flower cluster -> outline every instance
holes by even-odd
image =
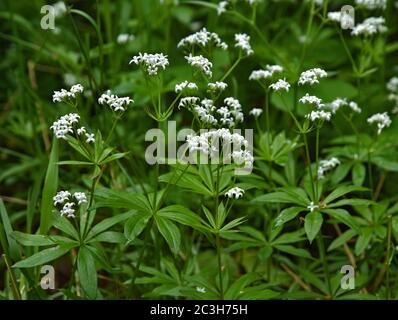
[[[381,9],[385,10],[387,6],[387,0],[355,0],[355,2],[356,4],[365,8],[369,10]]]
[[[318,84],[319,82],[319,78],[322,78],[327,77],[327,73],[325,70],[318,68],[314,68],[309,70],[308,70],[301,73],[298,83],[299,85],[310,84],[308,85]]]
[[[205,75],[210,78],[212,77],[212,72],[211,67],[212,69],[212,63],[206,58],[201,55],[197,56],[193,56],[192,54],[189,54],[189,56],[185,56],[185,58],[191,66],[196,67],[197,67],[201,70],[202,70]]]
[[[262,114],[263,110],[259,108],[254,108],[248,113],[251,115],[257,118],[258,117]]]
[[[329,171],[339,165],[340,165],[340,162],[338,158],[334,157],[330,158],[332,159],[326,160],[322,160],[319,162],[318,173],[317,171],[317,176],[319,180],[324,178],[324,176],[325,172]]]
[[[175,92],[178,93],[179,93],[185,90],[185,89],[194,90],[198,90],[198,86],[194,83],[192,82],[184,81],[180,83],[175,85]]]
[[[387,84],[387,90],[389,91],[388,100],[393,101],[395,105],[392,111],[392,113],[398,113],[398,77],[392,77]]]
[[[63,116],[53,123],[50,129],[52,129],[57,139],[66,139],[66,135],[70,133],[74,133],[74,125],[78,123],[80,118],[79,114],[74,113],[70,113]],[[81,127],[77,129],[77,135],[85,134],[86,138],[86,143],[95,142],[94,135],[94,134],[87,133],[84,127]]]
[[[160,68],[164,70],[169,63],[167,56],[162,53],[150,54],[146,53],[142,54],[140,51],[139,55],[134,56],[130,62],[129,63],[129,64],[134,63],[134,64],[142,66],[144,68],[148,75],[157,75]]]
[[[254,160],[252,153],[248,150],[248,141],[240,134],[235,132],[231,133],[229,129],[221,128],[221,129],[203,132],[198,135],[188,135],[186,139],[188,148],[190,153],[199,152],[209,156],[213,160],[220,160],[222,151],[229,150],[227,151],[234,150],[223,155],[223,163],[231,163],[227,160],[231,160],[238,165],[243,165],[246,167],[252,167]]]
[[[316,111],[311,111],[311,113],[306,115],[305,118],[306,118],[313,122],[319,119],[319,120],[323,120],[330,121],[331,117],[331,113],[330,112],[326,112],[322,110],[314,110]]]
[[[353,101],[349,101],[345,98],[336,98],[336,99],[329,103],[325,104],[324,108],[328,109],[329,110],[334,114],[342,107],[344,106],[348,106],[353,112],[360,113],[362,112],[361,107],[360,109],[357,103]]]
[[[228,87],[227,83],[219,81],[214,82],[216,83],[208,83],[207,88],[208,86],[208,91],[215,92],[219,92],[223,91]]]
[[[316,106],[317,108],[321,108],[325,105],[323,104],[322,103],[322,99],[319,98],[315,96],[309,95],[307,92],[306,95],[299,99],[299,102],[303,104],[308,104]]]
[[[244,51],[247,56],[248,56],[254,53],[249,42],[250,40],[250,36],[247,36],[249,35],[242,33],[238,33],[240,34],[235,34],[235,47],[237,47]]]
[[[119,111],[124,112],[127,107],[130,103],[134,103],[134,101],[128,97],[118,97],[117,95],[111,94],[110,90],[107,91],[107,92],[101,95],[98,99],[98,103],[101,105],[107,105],[116,112]]]
[[[184,38],[178,43],[177,47],[181,47],[192,46],[197,45],[201,47],[214,46],[225,50],[229,47],[228,46],[225,42],[221,41],[221,40],[217,33],[207,31],[206,27],[201,29],[201,30]]]
[[[58,205],[62,205],[62,209],[60,211],[61,216],[66,216],[69,218],[75,218],[75,213],[76,209],[73,208],[76,206],[77,201],[77,205],[81,205],[83,203],[87,203],[87,198],[85,193],[83,192],[77,192],[73,193],[73,195],[68,191],[59,191],[53,198],[53,203],[56,208]]]
[[[286,80],[287,79],[279,79],[277,82],[270,85],[269,88],[273,89],[275,91],[285,90],[287,92],[289,91],[290,85]]]
[[[76,94],[78,93],[82,93],[84,91],[84,87],[80,84],[76,84],[72,86],[69,91],[64,89],[62,89],[59,91],[54,91],[54,93],[52,97],[53,98],[53,102],[60,102],[65,101],[63,102],[69,101],[72,99],[76,98]]]
[[[283,72],[283,67],[282,67],[278,65],[267,65],[265,69],[266,70],[262,69],[252,71],[251,75],[249,76],[249,80],[260,80],[264,79],[265,80],[273,77],[275,73],[279,73]]]
[[[378,134],[380,134],[385,127],[389,127],[391,124],[391,120],[387,112],[383,112],[385,113],[378,113],[373,115],[367,119],[367,122],[370,124],[376,123],[378,128]]]
[[[135,38],[135,36],[131,34],[123,33],[124,34],[120,34],[117,36],[117,40],[116,40],[118,44],[124,44],[128,42],[133,41]]]
[[[351,35],[356,36],[360,36],[362,35],[367,36],[371,36],[378,33],[383,33],[387,31],[387,27],[385,25],[385,19],[382,17],[371,17],[366,19],[361,23],[356,25],[353,29],[351,33]]]
[[[229,189],[224,195],[229,198],[233,198],[238,199],[242,197],[243,197],[244,191],[242,188],[236,187],[232,187],[234,188]]]
[[[227,7],[231,1],[232,0],[223,0],[225,1],[220,1],[218,5],[217,10],[218,15],[220,15],[225,12],[226,12],[227,8]],[[252,6],[262,0],[243,0],[247,3],[251,6]]]

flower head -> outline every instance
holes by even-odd
[[[244,51],[247,56],[248,56],[254,53],[249,42],[251,37],[246,34],[242,33],[237,33],[239,34],[235,34],[235,47],[237,47]]]
[[[318,171],[317,174],[318,180],[323,179],[324,177],[325,172],[330,170],[334,168],[339,165],[340,165],[340,162],[338,158],[334,157],[330,158],[332,159],[326,160],[321,160],[319,163]]]
[[[134,56],[130,62],[128,63],[134,63],[134,64],[142,66],[148,75],[157,75],[159,70],[160,69],[161,69],[165,70],[166,66],[170,65],[169,64],[169,60],[168,62],[167,56],[162,53],[150,54],[146,53],[142,54],[141,51],[138,55]]]
[[[53,197],[54,205],[55,207],[58,204],[62,204],[67,200],[69,200],[69,198],[71,195],[69,191],[60,191]]]
[[[54,91],[54,93],[52,97],[53,98],[53,102],[56,102],[69,101],[75,98],[77,93],[81,93],[84,91],[84,87],[80,84],[76,84],[72,86],[69,91],[64,89],[62,89],[59,91]]]
[[[206,58],[201,55],[197,56],[193,56],[192,54],[189,54],[189,56],[185,56],[185,58],[191,66],[197,67],[201,70],[202,70],[205,75],[210,78],[212,77],[212,72],[211,67],[212,69],[212,63]]]
[[[73,133],[73,124],[77,123],[78,122],[80,117],[78,114],[74,113],[70,113],[63,116],[53,123],[50,129],[52,129],[57,139],[62,138],[62,139],[66,139],[66,135],[69,133]]]
[[[308,104],[313,105],[319,108],[323,106],[322,101],[323,100],[315,96],[312,96],[307,93],[306,94],[306,95],[299,99],[299,102],[303,104]]]
[[[244,191],[244,190],[238,187],[234,187],[230,189],[225,193],[225,197],[238,199],[242,197],[243,197]]]
[[[309,70],[308,70],[301,73],[298,83],[300,85],[309,84],[311,85],[320,83],[319,82],[319,78],[323,78],[327,76],[327,72],[325,70],[318,68],[314,68]]]
[[[391,124],[391,120],[387,112],[383,112],[385,113],[378,113],[373,115],[367,119],[367,122],[371,124],[376,123],[378,128],[378,134],[380,134],[385,127],[389,127]]]
[[[198,90],[198,88],[196,84],[191,82],[185,81],[184,81],[180,83],[175,85],[175,92],[177,93],[181,92],[186,89],[193,90]]]
[[[248,113],[251,115],[255,117],[256,118],[260,116],[262,114],[263,110],[259,108],[254,108]]]
[[[290,85],[285,79],[279,79],[277,82],[270,85],[269,88],[273,89],[275,91],[285,90],[287,92],[289,91]]]
[[[107,92],[101,95],[98,99],[98,103],[101,105],[107,105],[113,110],[116,112],[119,111],[124,112],[127,107],[130,103],[134,103],[134,101],[128,97],[118,97],[117,95],[111,94],[110,90],[107,91]]]
[[[184,38],[178,43],[177,47],[182,47],[198,45],[198,46],[203,47],[213,46],[218,47],[224,50],[228,48],[227,44],[221,40],[217,33],[207,31],[206,27],[201,29],[201,30]]]
[[[330,112],[326,112],[322,110],[315,110],[317,111],[312,111],[311,113],[306,115],[305,117],[311,121],[322,120],[330,121],[331,117],[332,114]]]
[[[384,17],[371,17],[366,19],[361,23],[356,25],[353,29],[351,33],[351,35],[356,36],[371,36],[378,33],[383,33],[387,31],[387,27],[385,25],[385,21]]]

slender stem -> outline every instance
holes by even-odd
[[[316,186],[315,192],[316,200],[317,202],[319,198],[318,191],[318,183],[319,179],[318,179],[319,161],[319,125],[317,125],[316,134],[316,167],[315,176],[316,178],[315,182]]]
[[[328,292],[331,297],[333,296],[331,287],[330,276],[328,265],[327,261],[326,254],[323,237],[321,231],[317,238],[317,243],[321,260],[323,265],[325,277],[327,284]]]
[[[387,249],[385,262],[386,274],[386,294],[387,300],[389,300],[391,295],[390,288],[390,267],[389,269],[390,264],[390,260],[391,252],[390,254],[391,246],[392,217],[391,214],[388,218],[388,226],[387,245]]]
[[[242,59],[240,55],[239,56],[238,58],[234,63],[229,69],[220,80],[221,82],[225,80],[229,75],[236,67],[239,63],[241,59]]]
[[[219,230],[217,230],[216,239],[216,246],[217,256],[218,266],[219,280],[220,300],[224,300],[223,279],[222,272],[223,274],[223,269],[221,255],[221,249],[222,251],[220,240]],[[219,189],[220,169],[220,165],[218,165],[217,168],[216,190],[215,199],[215,220],[218,221],[217,216],[218,216],[219,198]],[[219,228],[222,226],[218,226]]]
[[[105,141],[105,143],[106,145],[109,141],[115,129],[117,123],[120,118],[120,116],[117,116],[113,122],[111,129]]]
[[[11,282],[11,286],[15,297],[17,300],[21,300],[22,299],[16,282],[14,276],[13,272],[10,266],[10,264],[8,258],[4,253],[3,255],[7,269],[9,273]]]
[[[313,175],[312,172],[310,155],[309,150],[308,143],[306,135],[306,133],[302,133],[303,139],[304,141],[306,154],[308,167],[311,183],[312,199],[315,203],[316,201],[315,192]]]

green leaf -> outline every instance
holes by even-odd
[[[371,228],[366,228],[362,229],[362,232],[358,238],[355,245],[355,253],[357,256],[361,254],[367,247],[371,239],[373,233]]]
[[[88,242],[88,243],[93,242],[105,242],[109,243],[122,244],[126,243],[127,240],[124,234],[119,232],[110,231],[106,231],[101,233],[89,241]]]
[[[47,236],[41,235],[33,235],[24,233],[17,231],[13,231],[11,235],[13,238],[21,244],[25,246],[43,246],[54,245],[54,242],[50,240]]]
[[[80,249],[78,253],[77,266],[78,273],[80,278],[81,285],[85,293],[89,299],[95,299],[97,295],[97,273],[95,265],[94,257],[93,256],[87,247],[83,246]]]
[[[73,246],[64,248],[66,247],[54,246],[56,247],[49,248],[41,251],[21,261],[20,261],[13,265],[14,268],[28,268],[42,265],[48,262],[56,259],[62,256],[68,252],[72,247]]]
[[[139,236],[144,229],[152,215],[151,213],[138,211],[133,213],[131,217],[127,220],[124,226],[124,234],[127,239],[131,241],[135,239],[138,235]]]
[[[88,240],[94,237],[100,233],[105,231],[107,230],[116,224],[121,222],[125,220],[131,216],[134,212],[135,211],[129,211],[127,212],[122,214],[118,214],[112,217],[103,220],[97,224],[91,229],[87,235],[87,240]]]
[[[41,205],[40,228],[40,234],[46,234],[51,226],[51,219],[53,207],[53,198],[57,190],[58,186],[58,141],[56,137],[53,138],[52,149],[50,155],[49,161],[46,174],[43,188]]]
[[[178,228],[174,223],[167,219],[163,217],[155,215],[155,220],[159,231],[162,235],[168,244],[173,253],[178,253],[180,247],[181,237],[180,232]]]
[[[327,205],[328,208],[332,208],[344,206],[350,205],[348,206],[368,206],[373,203],[375,203],[373,201],[366,199],[362,199],[353,198],[349,199],[344,199],[331,203]]]
[[[331,193],[325,198],[324,203],[327,204],[340,197],[348,193],[350,193],[356,191],[368,191],[368,189],[363,187],[357,186],[340,186]]]
[[[311,243],[320,230],[323,222],[323,218],[321,213],[317,211],[313,211],[313,212],[308,213],[305,218],[304,228],[308,239]]]
[[[0,197],[0,215],[2,223],[1,222],[2,226],[1,226],[4,230],[8,245],[1,243],[6,246],[3,248],[5,253],[9,255],[11,258],[15,259],[19,259],[18,246],[16,242],[12,236],[13,229],[7,212],[2,199]],[[3,231],[1,230],[0,230],[1,233]]]
[[[53,218],[53,223],[54,227],[62,231],[77,240],[79,240],[79,235],[77,231],[70,221],[65,217],[61,217],[59,213],[54,213]]]
[[[359,226],[350,214],[349,212],[343,209],[323,209],[322,212],[330,214],[333,217],[339,221],[345,224],[349,227],[354,230],[358,233],[362,232],[361,231]]]
[[[305,258],[312,258],[310,254],[307,250],[288,245],[275,245],[275,248],[281,251],[297,256]]]
[[[283,191],[279,191],[277,192],[269,193],[255,198],[251,201],[255,202],[259,202],[278,203],[292,203],[305,206],[308,205],[308,202],[304,202],[303,199],[299,198],[298,197]]]
[[[205,231],[209,231],[209,228],[205,226],[207,224],[199,216],[187,208],[183,206],[179,205],[172,205],[167,207],[163,208],[156,213],[158,215],[172,220],[177,222],[191,227],[195,229]]]
[[[330,251],[331,251],[341,246],[352,238],[357,234],[357,232],[353,230],[348,230],[342,234],[331,243],[327,250]]]
[[[71,160],[67,161],[60,161],[56,163],[59,165],[93,165],[93,163],[85,161],[78,161]]]
[[[362,163],[358,162],[353,166],[352,176],[352,180],[354,185],[358,186],[362,186],[363,183],[366,175],[366,169],[364,165]]]
[[[273,227],[275,228],[279,227],[283,225],[287,222],[293,219],[301,212],[305,210],[305,208],[299,207],[292,207],[284,209],[276,218],[275,218]]]

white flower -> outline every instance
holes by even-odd
[[[204,287],[196,287],[196,291],[202,293],[206,293],[206,291]]]
[[[355,2],[356,4],[365,8],[369,10],[381,9],[385,10],[387,6],[387,0],[355,0]]]
[[[358,113],[361,113],[362,111],[361,109],[356,102],[352,101],[351,102],[350,101],[348,105],[354,112]]]
[[[340,22],[341,16],[341,11],[337,11],[333,12],[328,12],[327,16],[329,20],[337,22]]]
[[[54,91],[52,98],[53,98],[53,102],[69,101],[70,100],[76,98],[76,94],[78,93],[82,93],[84,89],[84,87],[80,84],[76,84],[71,87],[70,91],[64,90],[66,89],[62,89],[59,91]]]
[[[75,192],[73,195],[74,198],[78,201],[78,205],[80,205],[82,203],[87,203],[87,198],[84,192]]]
[[[367,122],[371,124],[376,123],[378,128],[378,134],[380,134],[385,127],[389,127],[391,124],[391,120],[387,112],[383,112],[385,113],[378,113],[373,115],[367,119]]]
[[[229,1],[220,1],[217,8],[217,14],[220,15],[226,11],[226,8],[229,3]]]
[[[111,94],[110,90],[107,91],[107,92],[101,95],[98,99],[98,103],[102,105],[107,105],[116,112],[119,111],[124,112],[127,107],[130,103],[134,103],[134,101],[128,97],[118,97],[117,95]]]
[[[80,135],[86,133],[86,131],[85,127],[81,127],[77,129],[77,134]]]
[[[398,91],[398,77],[392,77],[389,81],[386,86],[387,90],[394,93]]]
[[[285,90],[287,92],[289,91],[290,85],[285,79],[279,79],[277,82],[270,85],[269,88],[273,89],[275,91]]]
[[[331,117],[331,113],[330,112],[326,112],[322,110],[315,110],[317,111],[313,111],[305,116],[306,118],[312,120],[310,121],[315,121],[318,119],[323,120],[330,121]]]
[[[319,68],[315,68],[302,72],[301,74],[298,83],[300,85],[309,84],[311,85],[319,83],[319,78],[322,78],[327,76],[327,72],[324,70]]]
[[[210,78],[212,77],[212,73],[211,69],[212,67],[212,63],[206,58],[201,55],[197,56],[193,56],[192,54],[189,54],[189,56],[185,56],[185,58],[191,66],[197,67],[199,68]]]
[[[259,69],[261,70],[253,70],[249,77],[249,80],[256,80],[267,79],[272,77],[272,72],[271,72],[267,70],[263,70]]]
[[[262,114],[263,110],[259,108],[254,108],[248,113],[251,115],[252,115],[257,118],[258,117]]]
[[[150,54],[146,53],[142,54],[141,51],[138,55],[134,56],[130,62],[129,63],[133,63],[140,66],[144,67],[144,68],[148,75],[157,75],[160,68],[164,70],[169,63],[167,56],[162,53]]]
[[[239,165],[245,164],[243,165],[246,167],[252,167],[252,166],[254,162],[254,158],[250,151],[246,150],[241,150],[239,151],[233,151],[231,155],[234,162],[235,163]]]
[[[124,44],[130,41],[132,41],[136,38],[134,37],[136,36],[125,33],[122,33],[117,36],[117,43],[120,44]]]
[[[307,206],[307,210],[308,209],[312,212],[319,208],[319,205],[315,205],[313,201],[311,201],[309,205]]]
[[[228,47],[226,43],[221,41],[221,40],[217,33],[207,31],[206,27],[201,29],[201,30],[184,38],[178,43],[177,47],[181,47],[197,45],[203,47],[215,45],[213,46],[218,47],[224,50],[226,50]]]
[[[216,83],[208,83],[207,88],[208,86],[208,90],[214,92],[219,91],[223,91],[228,87],[227,83],[218,81],[214,82]]]
[[[69,191],[60,191],[53,197],[54,205],[55,207],[58,204],[62,204],[67,200],[69,200],[69,198],[71,195]]]
[[[64,2],[63,1],[59,1],[51,5],[53,9],[53,13],[55,17],[59,17],[63,15],[67,12],[67,9]]]
[[[85,133],[86,139],[86,143],[95,142],[94,134],[92,133]]]
[[[243,197],[244,191],[244,190],[238,187],[233,187],[225,193],[225,196],[229,198],[233,198],[237,199]]]
[[[185,97],[181,98],[178,107],[180,109],[182,107],[188,108],[187,107],[196,105],[199,101],[200,99],[198,97],[192,96],[188,96],[190,97]]]
[[[334,168],[339,165],[340,165],[340,162],[338,158],[334,157],[330,158],[332,159],[326,160],[321,160],[319,163],[318,171],[317,174],[318,180],[323,179],[324,177],[324,173]]]
[[[191,90],[198,90],[198,88],[196,84],[191,82],[185,81],[184,81],[180,83],[175,85],[175,92],[177,93],[181,92],[185,89],[187,88]]]
[[[334,114],[343,106],[347,106],[348,104],[348,102],[346,98],[337,98],[330,103],[325,106],[329,109],[330,109],[333,114]]]
[[[62,210],[60,212],[61,216],[67,215],[66,216],[69,218],[75,218],[74,212],[75,214],[75,209],[73,209],[73,206],[76,204],[72,202],[69,202],[64,205]]]
[[[299,99],[299,102],[303,104],[309,104],[314,105],[319,108],[321,108],[323,106],[322,101],[323,100],[315,96],[310,96],[307,92],[306,95]]]
[[[377,33],[383,33],[387,31],[387,27],[385,25],[385,19],[382,17],[371,17],[366,19],[361,23],[356,25],[353,29],[351,33],[351,35],[356,36],[364,35],[365,36],[369,36],[373,35]]]
[[[254,53],[249,42],[250,40],[250,36],[247,36],[249,35],[242,33],[238,33],[240,34],[235,34],[235,47],[237,47],[244,51],[248,56]]]
[[[57,139],[62,138],[62,139],[66,139],[66,135],[69,133],[73,133],[73,124],[78,122],[80,117],[78,114],[74,113],[70,113],[70,114],[65,115],[60,118],[56,121],[53,124],[50,128],[51,129],[52,129]]]

